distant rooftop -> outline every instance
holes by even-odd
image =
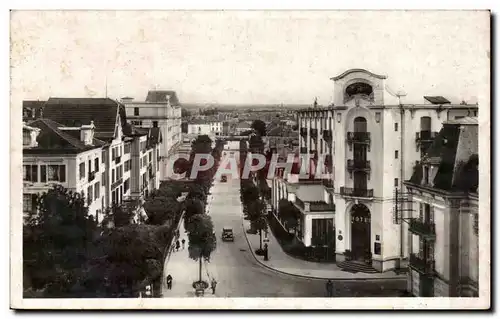
[[[451,104],[451,102],[442,96],[424,96],[424,99],[428,101],[433,104]]]
[[[165,103],[169,100],[171,105],[176,106],[180,105],[180,104],[179,100],[175,91],[169,90],[150,90],[146,98],[146,102],[153,103]]]

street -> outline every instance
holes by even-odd
[[[219,181],[215,182],[208,200],[207,212],[212,218],[217,236],[217,248],[211,257],[211,262],[203,265],[202,278],[210,282],[211,277],[218,281],[215,297],[326,297],[325,280],[309,279],[279,273],[265,268],[257,262],[249,249],[245,236],[242,224],[242,209],[239,196],[240,181],[236,179],[229,179],[224,183]],[[173,290],[164,291],[164,297],[184,297],[195,296],[190,283],[198,279],[198,263],[188,258],[186,251],[174,252],[167,265],[167,272],[172,274],[174,278]],[[345,281],[334,283],[334,296],[352,297],[357,296],[397,296],[405,283],[393,281],[389,283],[377,281]],[[234,242],[222,242],[221,237],[222,227],[229,227],[233,229],[235,238]],[[181,238],[188,238],[181,227]],[[206,297],[212,296],[211,291],[207,290]]]

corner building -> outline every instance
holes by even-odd
[[[325,166],[332,174],[331,180],[322,183],[325,190],[333,195],[335,207],[335,222],[332,226],[335,231],[336,245],[336,260],[341,263],[346,257],[360,263],[366,262],[366,255],[370,256],[372,267],[381,272],[397,268],[406,268],[408,263],[408,225],[404,220],[407,213],[399,202],[405,195],[402,191],[402,182],[410,178],[416,162],[420,160],[434,140],[444,121],[470,116],[477,116],[478,106],[465,104],[455,105],[440,96],[425,96],[423,104],[401,104],[398,97],[385,84],[386,76],[375,74],[363,69],[351,69],[331,79],[334,83],[334,104],[328,107],[316,107],[300,110],[298,116],[300,138],[300,153],[310,153],[316,160],[319,154],[326,154]]]

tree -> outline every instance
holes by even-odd
[[[296,232],[296,227],[298,226],[298,222],[300,217],[300,212],[295,206],[295,205],[286,199],[281,199],[279,203],[279,214],[281,219],[285,222],[286,226],[294,229],[294,232]]]
[[[190,198],[186,203],[185,210],[185,214],[184,221],[185,229],[189,231],[189,227],[191,226],[190,221],[192,217],[197,215],[200,214],[204,214],[205,212],[205,206],[203,202],[200,199],[196,198]]]
[[[265,136],[266,134],[266,123],[261,120],[254,120],[252,124],[251,123],[251,128],[257,132],[260,136]]]
[[[118,205],[114,204],[111,208],[106,209],[104,213],[104,218],[102,222],[105,225],[111,223],[115,227],[119,227],[126,226],[132,224],[135,213],[132,207],[124,205]]]
[[[214,231],[214,226],[210,216],[203,214],[198,214],[191,217],[189,221],[188,231],[189,245],[188,249],[190,258],[196,261],[199,261],[199,281],[202,282],[202,259],[209,260],[212,252],[216,249],[216,237]]]
[[[69,191],[63,187],[58,185],[37,197],[36,203],[38,211],[30,213],[23,228],[23,266],[27,285],[31,285],[36,290],[44,290],[44,297],[67,297],[71,295],[73,286],[77,283],[81,274],[80,266],[86,261],[86,251],[97,231],[97,227],[95,222],[85,206],[85,200],[80,194]]]

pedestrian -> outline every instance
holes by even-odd
[[[215,294],[217,282],[214,277],[211,282],[212,295],[213,294]]]
[[[183,237],[182,242],[182,248],[184,251],[185,247],[185,240]]]
[[[326,288],[328,296],[328,297],[332,297],[333,295],[333,282],[329,279],[326,284]]]
[[[180,243],[178,239],[176,242],[176,251],[179,251],[180,245]]]
[[[167,277],[167,289],[171,290],[172,288],[172,283],[173,279],[171,275],[169,274]]]

